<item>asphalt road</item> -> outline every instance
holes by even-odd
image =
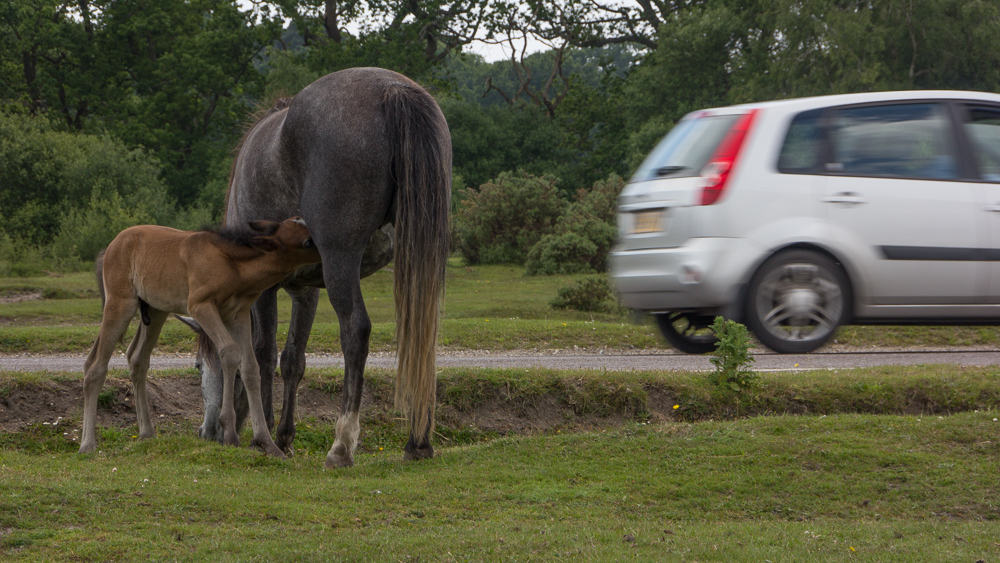
[[[449,353],[438,355],[438,367],[530,368],[535,367],[554,369],[592,369],[616,371],[631,370],[691,370],[706,371],[714,369],[708,357],[665,352],[639,353],[599,353],[566,350],[549,353],[522,352],[506,353]],[[785,371],[866,367],[886,365],[948,364],[971,366],[1000,365],[1000,350],[949,349],[945,350],[834,351],[799,355],[782,355],[764,352],[754,354],[755,361],[754,368],[759,371]],[[84,355],[5,355],[0,357],[0,369],[16,371],[82,371]],[[194,357],[179,355],[158,355],[151,359],[151,369],[169,369],[193,367]],[[337,355],[310,354],[306,360],[309,367],[343,367],[343,358]],[[396,359],[393,355],[373,354],[368,358],[368,367],[395,368]],[[111,367],[126,368],[124,357],[120,352],[112,359]]]

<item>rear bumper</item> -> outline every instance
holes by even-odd
[[[609,258],[611,280],[622,302],[629,308],[648,311],[667,311],[690,310],[736,316],[741,288],[762,256],[763,250],[752,246],[746,239],[728,238],[692,238],[681,246],[673,248],[623,251],[612,248]]]

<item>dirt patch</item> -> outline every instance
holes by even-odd
[[[499,396],[487,398],[474,407],[460,408],[439,401],[437,409],[438,424],[453,428],[472,427],[480,431],[501,434],[530,434],[559,428],[586,429],[616,426],[635,418],[636,413],[623,411],[598,414],[580,413],[554,394],[522,399],[508,399]],[[82,415],[82,379],[48,379],[30,384],[21,383],[0,389],[0,431],[17,432],[33,425],[58,422],[78,429]],[[203,411],[199,377],[150,377],[148,381],[148,395],[155,424],[190,422],[200,423]],[[132,387],[129,379],[108,377],[103,390],[114,394],[109,406],[98,410],[98,425],[123,427],[136,424]],[[299,389],[297,416],[299,420],[312,417],[324,422],[334,422],[340,413],[341,395],[303,384]],[[363,401],[363,414],[367,415],[393,412],[392,382],[366,386]],[[641,416],[654,418],[667,417],[674,398],[657,397],[649,402],[653,411]],[[282,393],[280,378],[276,378],[274,393],[276,411],[280,409]]]
[[[23,293],[8,295],[0,295],[0,304],[4,304],[15,303],[34,300],[38,300],[43,298],[43,294],[40,290],[36,292]]]

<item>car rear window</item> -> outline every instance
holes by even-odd
[[[1000,182],[1000,109],[984,107],[971,107],[968,113],[969,118],[964,127],[973,145],[973,152],[981,179],[990,182]]]
[[[790,125],[781,149],[778,164],[779,171],[785,173],[809,173],[818,171],[820,166],[823,134],[822,125],[823,108],[804,112],[795,116]]]
[[[831,121],[830,136],[833,152],[833,163],[827,165],[829,170],[847,175],[928,179],[945,179],[956,178],[958,174],[947,109],[942,103],[907,103],[864,107],[841,108],[834,110]]]
[[[678,123],[663,139],[643,162],[632,178],[633,182],[668,177],[672,178],[698,176],[709,161],[725,136],[740,115],[709,115],[705,114],[687,118]]]

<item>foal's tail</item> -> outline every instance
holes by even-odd
[[[427,446],[433,426],[436,388],[436,352],[439,318],[439,304],[445,288],[445,268],[450,246],[449,216],[451,191],[452,157],[450,134],[444,117],[434,99],[419,86],[397,82],[388,87],[383,96],[387,133],[393,148],[393,175],[397,185],[396,241],[394,261],[395,275],[394,291],[397,327],[398,367],[395,399],[397,406],[407,411],[411,425],[411,440],[416,436],[419,446]]]
[[[103,266],[106,249],[99,252],[95,260],[95,271],[98,290],[101,298],[102,310],[106,302],[106,294],[103,281]]]

